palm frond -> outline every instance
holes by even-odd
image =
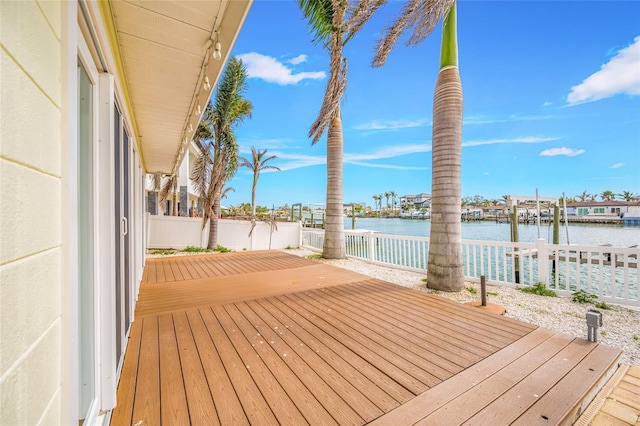
[[[413,31],[406,44],[409,45],[415,45],[421,42],[433,31],[455,2],[455,0],[409,0],[405,5],[395,21],[385,29],[382,36],[378,41],[375,48],[375,54],[372,62],[372,66],[377,67],[384,65],[389,54],[403,33],[413,27]]]
[[[193,183],[195,189],[201,198],[207,197],[206,196],[212,164],[210,156],[208,152],[202,152],[196,159],[192,168],[190,177]]]
[[[330,38],[334,35],[335,29],[333,25],[334,15],[333,0],[298,0],[298,4],[304,16],[309,21],[309,29],[313,36],[312,42],[316,43],[321,42],[326,44]]]
[[[159,191],[161,186],[162,174],[158,172],[152,175],[152,187],[153,191]]]
[[[173,175],[168,177],[167,177],[165,182],[161,189],[159,196],[160,198],[160,202],[164,202],[168,200],[169,194],[173,192],[174,186],[174,182],[177,176]]]
[[[348,9],[347,16],[349,16],[345,25],[344,26],[345,40],[343,44],[345,44],[357,34],[380,6],[386,3],[387,0],[361,0],[352,8]]]

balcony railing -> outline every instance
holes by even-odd
[[[563,296],[569,296],[573,293],[582,290],[595,295],[602,301],[625,305],[640,306],[638,268],[639,249],[601,246],[563,245],[547,244],[542,238],[535,243],[521,243],[486,241],[462,241],[463,261],[465,280],[477,282],[484,275],[488,284],[514,287],[519,286],[531,286],[540,282]],[[350,257],[385,266],[426,273],[428,262],[429,238],[381,234],[371,231],[345,231],[346,255]],[[325,231],[304,229],[302,233],[302,246],[314,250],[322,250]]]

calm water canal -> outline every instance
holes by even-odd
[[[596,246],[608,243],[617,247],[629,247],[635,245],[640,245],[640,226],[582,224],[572,224],[568,225],[569,243],[574,244]],[[356,229],[375,230],[385,234],[415,236],[429,236],[430,228],[430,221],[426,220],[358,218],[355,225]],[[510,241],[509,223],[497,223],[488,221],[462,222],[462,240]],[[538,229],[536,225],[530,225],[520,224],[518,229],[520,242],[535,242],[538,237]],[[551,243],[553,234],[552,225],[546,224],[540,224],[540,237]],[[561,225],[560,234],[560,244],[567,244],[567,234],[565,228]],[[349,231],[352,227],[351,218],[345,218],[345,229]]]

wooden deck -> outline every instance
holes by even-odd
[[[477,310],[436,296],[414,291],[355,273],[277,251],[264,251],[152,259],[147,261],[118,389],[118,405],[111,416],[111,425],[263,424],[387,424],[547,424],[572,423],[615,369],[620,351]]]

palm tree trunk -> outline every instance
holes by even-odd
[[[457,49],[455,21],[455,3],[444,20],[443,31],[441,66],[436,85],[434,100],[432,148],[432,211],[427,276],[427,287],[445,291],[461,291],[464,287],[461,236],[461,186],[460,182],[461,170],[463,93],[457,63]]]
[[[255,217],[256,213],[256,198],[257,178],[257,174],[254,174],[253,182],[252,187],[252,196],[251,209],[251,213],[252,217]]]
[[[210,224],[208,246],[209,249],[217,249],[218,222],[220,215],[220,195],[216,194],[214,197],[213,209],[213,213],[210,217]]]
[[[174,181],[173,182],[173,195],[172,212],[172,216],[178,216],[178,204],[179,194],[177,190],[178,186],[178,180],[177,176],[173,176]]]
[[[343,140],[342,127],[340,115],[340,107],[329,125],[327,140],[327,200],[325,220],[325,235],[323,249],[323,257],[329,259],[340,259],[345,258],[345,242],[343,216]]]

